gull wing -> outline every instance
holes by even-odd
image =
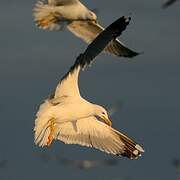
[[[102,122],[98,121],[95,117],[90,117],[82,119],[73,122],[69,122],[60,124],[56,124],[55,129],[56,129],[55,136],[54,138],[62,141],[67,144],[78,144],[83,146],[92,147],[93,147],[102,151],[108,153],[115,155],[120,155],[125,156],[129,158],[134,159],[141,155],[144,151],[141,147],[128,137]]]
[[[78,85],[78,77],[80,69],[84,69],[87,65],[91,64],[95,57],[104,50],[108,43],[120,35],[126,28],[130,21],[129,17],[127,18],[123,16],[114,22],[98,35],[88,47],[83,54],[80,54],[77,58],[74,64],[62,79],[60,83],[58,85],[55,92],[55,98],[61,97],[64,96],[80,96]]]
[[[77,3],[80,1],[78,0],[48,0],[48,4],[55,5],[55,6],[66,5]]]
[[[87,43],[89,44],[90,43],[104,30],[104,28],[100,26],[100,25],[93,21],[74,21],[68,25],[67,28],[74,34],[78,37],[83,40]],[[124,44],[117,39],[110,42],[105,49],[105,52],[107,52],[114,55],[118,56],[129,57],[133,57],[139,54],[139,53],[136,52],[131,50],[125,46]]]

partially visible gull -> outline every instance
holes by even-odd
[[[116,155],[120,155],[125,156],[134,160],[144,152],[143,148],[128,137],[120,132],[116,130],[111,127],[112,123],[109,119],[107,111],[103,107],[89,102],[83,98],[80,94],[78,84],[78,79],[80,70],[83,69],[90,64],[93,60],[106,46],[110,41],[120,35],[129,23],[130,19],[131,18],[121,17],[104,30],[88,47],[83,54],[79,55],[74,64],[61,80],[56,89],[54,94],[41,105],[36,117],[34,130],[35,132],[35,143],[41,146],[50,146],[50,145],[54,138],[64,142],[68,144],[78,144],[83,146],[92,147],[111,154]]]
[[[89,44],[98,36],[98,34],[104,30],[104,28],[98,24],[96,14],[87,8],[78,0],[48,0],[48,4],[42,1],[38,1],[36,4],[34,10],[33,8],[33,13],[34,19],[37,25],[38,26],[43,29],[54,30],[61,30],[66,26],[71,32],[84,41]],[[116,56],[131,57],[138,55],[138,53],[129,49],[121,42],[118,39],[114,39],[113,41],[109,43],[105,49],[106,52],[116,55]]]
[[[163,5],[163,6],[161,7],[166,8],[175,3],[177,0],[167,0]]]

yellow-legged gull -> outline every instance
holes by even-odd
[[[55,93],[41,105],[36,117],[34,130],[35,132],[35,143],[41,146],[49,146],[54,138],[64,142],[68,144],[77,144],[90,147],[93,147],[102,151],[115,155],[120,155],[125,156],[134,160],[144,152],[143,148],[128,137],[120,132],[116,130],[111,127],[111,122],[109,119],[107,111],[103,107],[89,102],[83,98],[80,94],[78,84],[78,79],[80,70],[84,68],[91,63],[96,56],[103,50],[110,41],[120,35],[123,30],[125,30],[126,26],[129,24],[130,18],[121,17],[104,30],[88,47],[84,53],[79,55],[74,64],[61,80],[56,89]]]

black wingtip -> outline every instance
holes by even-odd
[[[108,27],[107,28],[107,29],[111,29],[111,28],[119,30],[121,32],[125,30],[127,25],[130,23],[131,17],[129,16],[123,16],[121,17],[115,21]]]
[[[137,56],[141,54],[140,53],[130,50],[127,56],[123,56],[125,57],[132,58]]]

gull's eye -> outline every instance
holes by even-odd
[[[102,112],[103,115],[105,115],[105,112]]]

